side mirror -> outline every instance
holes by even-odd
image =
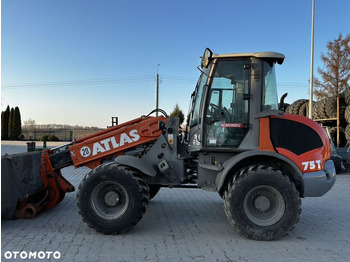
[[[213,53],[209,48],[206,48],[202,57],[201,65],[202,69],[203,67],[206,68],[208,67],[212,57]]]

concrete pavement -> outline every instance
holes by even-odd
[[[76,200],[76,192],[67,194],[63,202],[51,210],[41,213],[35,219],[21,220],[9,220],[1,222],[1,255],[2,261],[18,261],[22,260],[37,261],[190,261],[348,261],[350,256],[350,174],[338,175],[337,180],[331,191],[321,198],[309,198],[303,199],[302,212],[299,222],[294,230],[287,236],[278,241],[266,242],[249,240],[237,234],[231,227],[224,212],[222,201],[218,194],[197,189],[162,189],[154,199],[150,201],[144,218],[130,231],[122,235],[108,236],[96,232],[84,223],[77,211]],[[69,167],[63,170],[63,175],[77,188],[84,175],[88,172],[87,168],[76,169]],[[3,152],[7,149],[2,146]]]

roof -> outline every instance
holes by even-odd
[[[274,60],[272,61],[279,63],[277,64],[282,64],[284,60],[285,56],[283,54],[275,52],[253,52],[251,53],[239,53],[221,54],[213,54],[212,58],[225,58],[244,57],[252,57],[261,58],[259,59],[265,58],[269,60]]]

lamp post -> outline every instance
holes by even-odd
[[[312,112],[313,104],[313,73],[314,55],[314,23],[315,5],[315,0],[312,0],[312,20],[311,39],[311,54],[310,73],[310,77],[309,104],[309,118],[312,119],[313,117],[313,110]]]
[[[156,87],[156,116],[158,116],[159,102],[159,76],[158,69],[160,65],[159,63],[157,66],[157,75],[156,82],[157,80]]]

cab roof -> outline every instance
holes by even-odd
[[[249,57],[255,57],[260,59],[264,59],[264,58],[270,61],[277,62],[278,64],[282,64],[284,60],[285,56],[283,54],[275,52],[271,52],[267,51],[268,52],[261,52],[243,53],[239,53],[219,54],[214,54],[212,55],[212,59],[218,58],[222,58]]]

